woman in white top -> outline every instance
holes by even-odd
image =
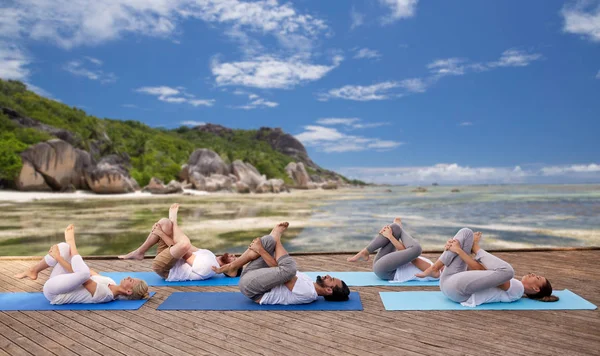
[[[415,274],[425,270],[433,263],[427,258],[420,256],[422,251],[420,244],[408,232],[403,229],[402,223],[400,218],[396,217],[391,225],[384,226],[379,233],[368,245],[354,256],[347,259],[350,263],[361,259],[368,261],[372,252],[379,250],[373,262],[373,272],[381,279],[396,282],[405,282],[411,280],[430,280],[436,278],[428,277],[422,279],[415,276]]]
[[[124,278],[119,285],[109,278],[99,275],[88,267],[79,254],[75,243],[74,226],[70,224],[65,231],[65,242],[52,246],[48,254],[38,264],[24,272],[15,276],[19,278],[28,277],[35,280],[40,272],[49,267],[53,267],[50,277],[44,285],[43,290],[44,296],[53,304],[90,303],[103,303],[112,301],[118,298],[127,299],[143,299],[148,298],[148,285],[144,281],[130,277]]]
[[[504,302],[514,302],[525,295],[530,298],[546,302],[558,301],[558,297],[552,295],[552,286],[546,278],[533,274],[529,274],[518,280],[514,278],[514,271],[510,264],[490,254],[479,247],[479,241],[481,237],[481,232],[474,233],[469,229],[463,228],[453,238],[446,243],[445,250],[436,263],[416,276],[420,277],[440,275],[440,269],[445,266],[440,278],[440,289],[448,298],[465,306],[475,307],[483,303]],[[475,254],[475,258],[471,257],[471,253]]]

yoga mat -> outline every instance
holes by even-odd
[[[31,293],[21,292],[13,293],[8,292],[4,293],[0,293],[0,311],[34,311],[57,310],[137,310],[148,300],[116,300],[108,303],[92,304],[73,304],[53,305],[44,297],[43,293]],[[151,292],[150,298],[156,293]]]
[[[378,278],[373,272],[304,272],[314,280],[318,276],[323,276],[327,274],[333,277],[343,280],[347,285],[351,287],[374,286],[401,286],[405,287],[414,286],[439,286],[439,280],[431,281],[420,281],[414,280],[400,283],[396,282],[392,282]]]
[[[101,275],[109,277],[117,282],[126,277],[138,278],[144,280],[151,286],[237,286],[239,282],[239,278],[215,277],[206,280],[198,281],[190,281],[168,282],[153,272],[102,272]],[[342,279],[349,287],[376,286],[439,286],[439,281],[411,281],[399,283],[379,279],[373,272],[303,272],[311,277],[314,281],[318,275],[323,276],[328,274],[334,277]]]
[[[329,302],[320,297],[314,303],[295,305],[261,305],[252,301],[241,293],[237,292],[174,292],[156,309],[161,310],[184,310],[239,311],[272,310],[307,311],[362,311],[363,309],[359,293],[357,292],[351,292],[349,301],[340,302]]]
[[[102,272],[101,275],[109,277],[117,282],[126,277],[138,278],[147,282],[149,286],[237,286],[239,282],[239,277],[231,278],[222,276],[218,277],[214,277],[206,280],[190,281],[168,282],[166,281],[154,272]]]
[[[386,310],[583,310],[581,309],[593,310],[598,307],[567,289],[561,291],[554,291],[554,294],[561,299],[556,302],[543,302],[522,298],[517,301],[509,303],[504,303],[500,302],[483,304],[476,307],[466,307],[447,298],[439,291],[418,291],[396,292],[380,292],[382,301]]]

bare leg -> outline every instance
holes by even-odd
[[[71,224],[65,229],[65,242],[69,245],[70,249],[71,256],[79,255],[76,245],[75,240],[74,230],[74,226],[75,225]]]
[[[150,233],[145,241],[141,246],[127,254],[118,256],[119,259],[126,259],[143,260],[146,252],[153,246],[158,243],[159,239],[163,239],[169,246],[174,244],[172,238],[172,231],[171,222],[166,219],[161,219],[158,223],[154,224],[152,229]]]
[[[191,244],[189,239],[178,226],[177,221],[177,213],[179,208],[179,204],[175,203],[177,204],[173,204],[169,210],[169,220],[172,222],[174,246],[173,244],[170,248],[171,255],[175,258],[181,258],[185,256],[189,251],[191,247]]]
[[[230,276],[234,276],[237,275],[237,271],[241,268],[246,264],[259,258],[260,254],[252,249],[248,248],[243,254],[234,261],[228,264],[222,266],[218,268],[213,267],[213,270],[217,273],[224,273]],[[280,240],[283,233],[289,226],[289,223],[283,222],[275,226],[271,232],[271,236],[273,237],[275,241],[280,243]],[[276,254],[277,257],[277,251]]]
[[[14,275],[15,278],[20,279],[27,277],[32,280],[36,280],[40,272],[50,267],[46,262],[44,257],[37,264],[18,274]]]

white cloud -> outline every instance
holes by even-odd
[[[120,106],[127,108],[138,108],[138,106],[134,104],[123,104]]]
[[[318,80],[325,76],[328,72],[337,67],[344,58],[340,56],[334,56],[332,65],[319,65],[307,63],[305,59],[297,57],[291,58],[285,60],[270,56],[262,56],[250,60],[235,62],[221,63],[215,58],[211,65],[211,69],[216,81],[217,85],[222,86],[232,85],[252,87],[266,89],[285,89],[309,82]]]
[[[317,120],[317,123],[323,125],[345,125],[350,126],[361,120],[358,118],[323,118]]]
[[[277,102],[269,101],[263,98],[259,98],[258,96],[254,95],[250,95],[249,98],[251,101],[245,105],[241,106],[233,107],[239,109],[250,110],[260,108],[273,108],[278,106],[279,104]],[[256,97],[257,98],[252,98],[252,97]]]
[[[389,15],[383,18],[383,22],[384,24],[393,22],[400,19],[414,17],[418,0],[378,0],[382,5],[388,7],[391,12]]]
[[[357,49],[354,58],[357,59],[376,59],[381,57],[381,55],[378,51],[369,49],[370,48],[364,48],[360,49]]]
[[[355,85],[347,85],[340,88],[331,89],[326,93],[317,93],[318,100],[322,101],[326,101],[330,99],[342,99],[358,101],[385,100],[399,98],[408,94],[423,93],[432,85],[443,78],[449,76],[459,76],[474,72],[481,72],[490,70],[499,67],[523,67],[528,65],[534,61],[541,59],[543,55],[536,53],[530,53],[516,49],[510,49],[503,52],[501,56],[498,60],[487,63],[487,65],[480,63],[469,63],[468,59],[452,57],[453,58],[438,59],[428,64],[427,67],[431,73],[428,77],[420,78],[412,78],[399,81],[388,81],[367,86]]]
[[[598,1],[576,1],[564,7],[561,11],[564,21],[563,31],[569,33],[581,35],[586,38],[594,42],[600,42],[600,5],[592,9],[592,4],[598,4]]]
[[[24,50],[18,46],[0,42],[0,78],[18,80],[25,80],[30,76],[30,71],[27,67],[31,64],[31,60],[29,56],[25,54]]]
[[[411,79],[407,79],[403,80],[400,82],[400,86],[407,90],[408,92],[417,93],[422,93],[426,91],[427,85],[422,79],[418,78],[413,78]]]
[[[58,99],[53,98],[52,94],[41,88],[29,82],[31,72],[29,68],[32,62],[32,60],[22,47],[12,44],[8,44],[0,40],[0,78],[7,80],[16,80],[24,82],[26,85],[28,90],[32,91],[39,95],[58,101]]]
[[[337,170],[351,179],[358,179],[373,183],[386,184],[424,184],[428,185],[435,182],[443,184],[493,184],[551,182],[580,182],[595,181],[600,182],[600,165],[594,163],[587,165],[550,166],[538,168],[530,168],[524,169],[520,166],[508,167],[476,167],[462,166],[456,163],[448,164],[443,163],[430,166],[404,167],[344,167]]]
[[[87,78],[91,80],[95,80],[100,81],[102,84],[115,82],[118,78],[112,73],[106,73],[101,70],[97,69],[93,70],[86,68],[83,62],[78,60],[74,60],[65,64],[63,68],[65,70],[76,76],[82,76]],[[99,63],[89,60],[96,65]]]
[[[142,87],[135,90],[136,92],[150,95],[157,96],[160,101],[171,103],[187,103],[195,107],[200,106],[205,106],[209,107],[214,105],[215,101],[214,99],[196,99],[195,96],[185,92],[183,87],[174,88],[166,86],[159,86],[155,87]]]
[[[596,75],[596,79],[600,79],[600,69]]]
[[[193,127],[206,125],[206,123],[205,122],[193,121],[183,121],[179,124],[186,126],[191,126]]]
[[[371,128],[378,127],[391,124],[390,123],[384,122],[365,123],[361,123],[362,120],[358,118],[321,118],[316,121],[317,124],[329,126],[341,125],[353,129],[358,129]]]
[[[85,56],[84,58],[91,62],[92,63],[99,66],[103,65],[103,61],[99,59],[93,57]]]
[[[401,86],[400,83],[392,81],[388,81],[367,86],[353,85],[347,85],[343,87],[329,90],[328,92],[319,96],[319,100],[324,101],[331,99],[342,99],[358,101],[387,100],[394,96],[390,91]]]
[[[354,7],[352,7],[350,15],[351,19],[351,25],[350,29],[352,30],[364,24],[364,16],[361,12],[356,11]]]
[[[524,51],[516,49],[510,49],[503,52],[502,55],[498,61],[488,63],[488,66],[493,67],[519,67],[528,66],[532,62],[540,59],[543,55],[534,53],[530,54]]]
[[[300,141],[305,145],[309,147],[314,147],[318,150],[329,153],[353,152],[369,150],[384,151],[390,150],[404,144],[401,142],[383,140],[376,138],[368,138],[360,136],[348,135],[340,132],[335,128],[313,125],[303,127],[305,131],[295,136]]]
[[[543,175],[550,176],[562,175],[572,173],[596,173],[600,172],[600,164],[596,164],[592,163],[593,164],[583,165],[556,166],[544,167],[541,171]]]
[[[434,74],[439,76],[452,75],[461,75],[465,74],[465,68],[462,64],[467,60],[460,58],[449,58],[445,59],[440,59],[436,60],[428,65],[427,68]]]
[[[280,4],[275,0],[265,0],[250,2],[235,0],[155,0],[151,1],[129,0],[18,0],[3,6],[0,12],[0,33],[8,37],[28,37],[35,40],[52,42],[64,48],[70,48],[82,45],[93,45],[116,39],[128,33],[154,37],[167,37],[177,32],[178,24],[186,19],[195,18],[211,23],[220,24],[243,31],[274,35],[277,39],[283,39],[287,36],[313,37],[328,29],[325,22],[310,15],[298,13],[290,3]]]
[[[458,125],[461,126],[472,126],[473,124],[472,122],[468,122],[464,121],[466,122],[462,122]]]

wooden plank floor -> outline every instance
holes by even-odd
[[[236,291],[236,287],[151,287],[157,294],[138,311],[78,311],[0,312],[0,355],[145,355],[149,354],[182,355],[188,354],[225,355],[327,354],[360,355],[583,355],[600,354],[600,311],[385,311],[379,297],[379,291],[432,290],[436,288],[363,287],[350,289],[361,292],[364,312],[307,312],[261,311],[249,312],[157,311],[156,307],[173,291]],[[600,251],[514,252],[496,254],[511,263],[519,275],[534,272],[548,276],[556,289],[570,289],[595,304],[600,306],[600,271],[597,267]],[[33,264],[32,260],[0,260],[0,292],[19,291],[40,292],[49,272],[42,273],[36,281],[13,279],[13,275]],[[307,271],[324,270],[336,271],[369,270],[371,262],[346,263],[346,255],[295,256],[301,270]],[[139,261],[99,260],[88,261],[90,266],[99,271],[150,271],[151,260]]]

